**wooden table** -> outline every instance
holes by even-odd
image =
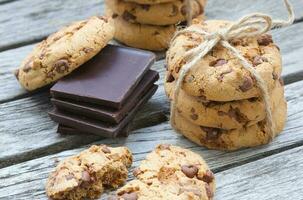
[[[174,132],[168,123],[169,105],[164,93],[163,82],[159,81],[160,88],[155,95],[138,115],[133,123],[134,132],[126,139],[105,139],[95,136],[82,136],[78,135],[62,136],[56,134],[57,124],[51,121],[46,112],[51,108],[48,92],[26,93],[19,85],[12,74],[12,70],[16,68],[37,42],[64,25],[103,12],[103,0],[97,0],[4,0],[0,0],[0,135],[0,199],[47,199],[44,190],[44,184],[49,172],[55,167],[57,161],[79,152],[92,144],[126,145],[133,151],[135,159],[134,168],[158,143],[169,143],[188,148],[204,156],[212,169],[216,173],[217,185],[216,199],[244,199],[274,199],[303,199],[303,32],[303,0],[292,0],[296,13],[296,23],[287,28],[273,31],[274,39],[281,49],[283,56],[284,69],[283,76],[286,83],[286,95],[289,107],[287,124],[283,133],[269,145],[229,153],[218,151],[209,150],[197,146]],[[278,18],[287,17],[285,9],[281,0],[211,0],[206,10],[208,18],[227,19],[237,19],[243,15],[256,11],[266,12]],[[163,81],[164,67],[164,60],[160,60],[152,67],[159,71]]]

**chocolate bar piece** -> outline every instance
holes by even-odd
[[[159,78],[158,72],[150,70],[144,76],[134,91],[131,95],[127,100],[126,104],[119,110],[108,108],[103,106],[88,104],[90,103],[71,101],[73,100],[57,99],[51,99],[52,103],[59,109],[65,111],[77,114],[81,113],[81,115],[91,118],[110,123],[117,124],[127,115],[141,98],[152,88],[154,84]]]
[[[57,133],[64,135],[75,135],[79,134],[86,135],[87,133],[70,127],[59,124],[57,129]],[[129,124],[121,130],[118,134],[119,137],[128,137],[131,129],[130,127],[132,127]]]
[[[82,132],[85,132],[98,135],[105,137],[116,137],[121,130],[128,124],[130,123],[141,106],[146,103],[149,99],[156,91],[158,87],[157,85],[154,85],[150,91],[148,91],[146,95],[137,103],[136,107],[131,110],[128,114],[119,124],[115,125],[111,125],[107,123],[81,116],[66,112],[59,110],[55,108],[53,111],[49,112],[49,114],[52,119],[60,124],[74,128]]]
[[[97,55],[91,60],[69,75],[60,80],[60,81],[51,88],[51,93],[54,98],[61,98],[74,100],[119,109],[126,103],[127,99],[144,75],[150,68],[155,61],[155,56],[153,53],[146,51],[123,47],[108,45]]]

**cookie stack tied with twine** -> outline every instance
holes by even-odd
[[[114,24],[116,28],[115,39],[122,43],[132,47],[156,51],[166,50],[169,46],[169,43],[177,29],[177,25],[184,21],[203,14],[206,0],[193,0],[189,1],[179,0],[105,0],[107,8],[106,9],[107,14],[111,16]],[[186,12],[190,10],[192,12]]]
[[[245,16],[237,22],[210,20],[203,22],[194,20],[192,25],[185,29],[176,33],[172,40],[170,48],[167,54],[167,73],[165,85],[166,92],[172,102],[171,109],[171,124],[176,130],[195,143],[212,149],[233,150],[265,144],[269,143],[274,138],[284,129],[287,113],[287,105],[285,99],[283,82],[281,78],[282,64],[279,48],[274,44],[271,36],[267,32],[274,28],[279,28],[292,24],[294,20],[293,10],[288,0],[284,0],[289,14],[289,21],[275,21],[268,15],[257,13]]]

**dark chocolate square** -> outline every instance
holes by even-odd
[[[62,99],[58,99],[52,98],[52,102],[58,109],[76,114],[80,114],[89,118],[96,119],[106,122],[110,123],[117,124],[134,108],[137,102],[139,102],[142,97],[152,88],[154,84],[159,78],[158,72],[150,70],[144,76],[137,86],[134,91],[120,110],[118,110],[98,105],[94,104],[95,105],[83,102],[79,102],[61,98]]]
[[[151,52],[130,48],[108,45],[98,54],[92,59],[69,75],[60,80],[60,81],[51,88],[51,93],[54,98],[62,98],[85,102],[119,109],[124,105],[127,99],[143,76],[148,71],[155,61],[155,55]]]
[[[106,137],[116,137],[123,128],[132,121],[135,116],[135,115],[142,105],[144,105],[152,96],[156,91],[158,87],[158,86],[154,85],[151,90],[147,92],[143,98],[137,103],[135,108],[133,108],[123,120],[117,125],[113,125],[100,121],[77,115],[56,109],[56,108],[53,110],[49,112],[49,114],[53,121],[55,121],[61,124],[78,130],[82,132],[85,132]]]

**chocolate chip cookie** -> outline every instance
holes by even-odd
[[[181,89],[178,98],[177,112],[182,116],[195,125],[218,128],[227,130],[234,129],[241,129],[245,126],[250,126],[264,120],[266,115],[265,110],[265,105],[263,100],[259,98],[254,98],[234,101],[228,102],[208,101],[201,97],[197,97],[188,95],[185,91]],[[271,108],[277,108],[277,104],[279,104],[280,100],[284,98],[284,86],[278,81],[276,81],[276,85],[271,94]],[[165,84],[165,89],[168,97],[172,100],[175,82],[172,78],[168,77],[167,76]]]
[[[128,22],[121,17],[117,14],[112,14],[109,10],[108,12],[112,17],[113,24],[114,24],[117,30],[115,33],[115,39],[120,42],[129,46],[142,49],[157,51],[161,51],[167,49],[169,45],[170,41],[174,34],[176,30],[176,25],[164,26],[158,26],[148,25],[136,24]]]
[[[157,200],[170,199],[178,199],[182,200],[193,199],[209,200],[213,198],[215,190],[215,179],[214,175],[210,170],[204,160],[197,154],[185,149],[175,146],[164,144],[160,145],[151,153],[147,157],[133,173],[137,180],[131,181],[125,186],[118,190],[117,195],[111,199],[153,199]]]
[[[31,91],[40,88],[53,82],[72,72],[74,70],[97,54],[114,36],[114,27],[109,22],[108,18],[104,17],[93,17],[85,21],[77,22],[69,26],[50,36],[35,47],[31,54],[23,61],[19,68],[15,73],[16,77],[24,88]]]
[[[262,121],[254,125],[240,129],[226,130],[195,125],[178,113],[176,113],[175,126],[178,132],[197,144],[204,146],[211,149],[224,150],[230,151],[248,147],[252,147],[269,143],[269,130],[264,121]],[[273,121],[275,125],[275,135],[278,135],[283,129],[286,121],[287,113],[287,105],[285,99],[281,99],[277,107],[273,113]]]
[[[147,5],[160,4],[170,2],[176,1],[174,0],[123,0],[126,2],[132,2],[140,4],[144,4],[142,5],[147,4]]]
[[[230,51],[219,44],[196,64],[185,77],[182,87],[188,95],[201,97],[211,101],[230,101],[248,99],[260,96],[260,92],[254,79],[248,71],[243,68],[239,61]],[[233,46],[252,64],[268,86],[269,92],[274,89],[276,80],[281,76],[281,55],[278,47],[274,44],[271,36],[267,34],[257,37],[246,38],[229,41]],[[204,37],[196,33],[186,33],[177,37],[172,44],[167,54],[167,63],[169,74],[172,78],[177,79],[181,68],[188,62],[184,56],[187,51],[196,47],[204,41]],[[193,24],[192,26],[205,31],[209,33],[213,33],[220,29],[229,26],[232,22],[216,20],[210,20]]]
[[[187,8],[186,1],[180,0],[176,0],[172,2],[166,3],[149,5],[145,4],[144,5],[135,3],[118,0],[106,0],[105,2],[109,9],[121,16],[126,21],[133,23],[138,23],[142,24],[163,26],[168,25],[176,24],[180,22],[185,21],[187,17]],[[192,9],[193,17],[200,15],[204,12],[204,7],[206,3],[205,0],[192,0]]]
[[[131,166],[132,162],[132,154],[126,147],[111,148],[104,145],[100,146],[93,146],[77,155],[68,158],[62,161],[50,175],[47,181],[46,188],[46,193],[51,199],[58,200],[77,200],[89,198],[89,199],[98,198],[103,191],[103,187],[111,187],[116,188],[125,182],[128,173],[127,168]]]

